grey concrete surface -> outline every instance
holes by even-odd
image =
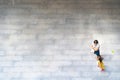
[[[120,36],[120,1],[118,0],[0,0],[0,80],[120,80]],[[90,53],[90,45],[94,39],[98,39],[100,43],[101,47],[101,54],[104,58],[105,68],[106,68],[105,72],[101,72],[97,66],[95,56],[93,53]],[[114,50],[114,54],[112,54],[112,50]]]

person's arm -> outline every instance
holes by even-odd
[[[91,45],[91,48],[95,51],[97,51],[99,49],[99,45],[98,47],[93,47],[93,45]]]
[[[99,48],[97,46],[96,48],[94,47],[91,48],[95,51],[98,51]]]
[[[100,68],[99,64],[99,61],[97,61],[98,68],[99,66]]]

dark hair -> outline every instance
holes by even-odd
[[[100,58],[98,59],[101,63],[103,59],[101,56],[97,56]]]
[[[97,44],[98,44],[98,40],[94,40],[94,43]]]

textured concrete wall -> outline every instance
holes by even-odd
[[[120,62],[119,64],[120,58],[120,35],[119,37],[120,31],[120,0],[0,0],[0,80],[120,80]],[[101,46],[101,54],[103,55],[106,68],[106,72],[101,72],[97,67],[95,57],[90,51],[89,46],[94,39],[99,39]],[[112,54],[111,50],[115,50],[115,55]]]

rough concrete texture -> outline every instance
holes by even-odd
[[[0,0],[0,80],[120,80],[120,22],[120,0]],[[106,71],[101,73],[98,67],[97,68],[95,56],[93,53],[90,53],[90,45],[94,39],[98,39],[100,43],[101,47],[101,54],[104,58],[104,62],[106,67]],[[114,54],[112,54],[112,50],[114,50]]]

